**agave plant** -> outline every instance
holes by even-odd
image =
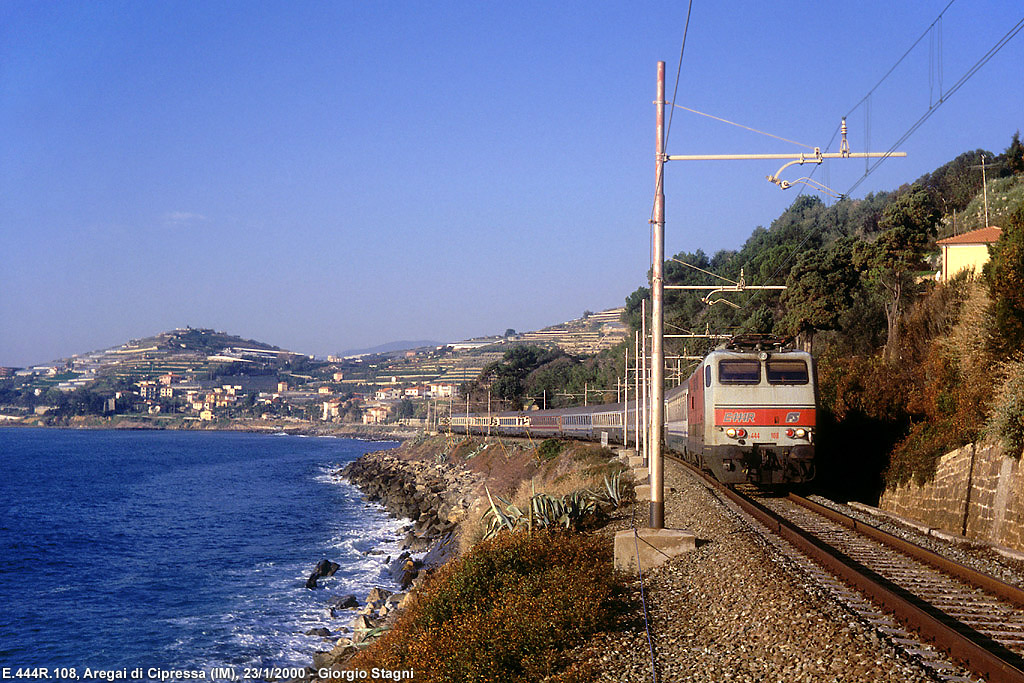
[[[584,518],[597,510],[598,497],[591,491],[582,489],[560,498],[542,493],[535,493],[531,496],[529,508],[525,513],[512,503],[487,491],[490,507],[485,513],[483,518],[486,524],[485,539],[489,538],[503,529],[515,531],[524,527],[531,531],[535,528],[561,526],[568,529],[574,527]]]
[[[483,538],[488,539],[503,529],[514,531],[522,522],[524,516],[522,511],[509,501],[496,495],[492,496],[485,486],[490,506],[483,516],[486,528]],[[505,511],[495,502],[494,498],[504,505]]]
[[[364,649],[373,643],[373,641],[384,633],[390,629],[385,626],[376,626],[367,631],[363,637],[358,643],[354,643],[354,646],[358,649]]]
[[[588,515],[594,512],[597,506],[594,494],[590,490],[582,489],[567,495],[562,499],[562,513],[557,522],[565,527],[569,528]]]
[[[606,500],[618,507],[622,501],[621,475],[621,471],[615,473],[610,477],[607,475],[604,476],[604,481]]]

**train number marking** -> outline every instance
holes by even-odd
[[[757,415],[753,412],[725,412],[723,416],[723,423],[744,424],[754,423]]]

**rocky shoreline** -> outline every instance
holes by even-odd
[[[395,592],[383,587],[372,588],[361,602],[353,595],[335,596],[328,601],[326,608],[333,618],[355,608],[356,612],[349,626],[353,635],[335,639],[333,648],[315,652],[308,676],[300,680],[316,680],[318,672],[340,666],[356,653],[360,644],[376,635],[393,622],[399,612],[411,599],[430,571],[442,565],[459,552],[458,526],[477,502],[483,477],[441,460],[431,461],[399,456],[400,450],[387,450],[368,453],[333,473],[361,489],[367,500],[379,503],[393,516],[414,521],[403,528],[405,535],[399,556],[387,558],[388,574],[402,590]],[[333,574],[330,561],[321,561],[309,577],[306,587],[315,587],[318,579]],[[327,628],[310,630],[309,635],[319,635],[329,641],[333,636]]]

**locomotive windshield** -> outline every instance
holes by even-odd
[[[724,359],[719,362],[719,381],[724,384],[756,384],[760,383],[760,361],[756,360],[738,359]]]
[[[794,385],[805,384],[809,383],[809,375],[807,363],[802,359],[778,359],[774,358],[764,362],[766,379],[769,384],[790,384]],[[718,365],[719,373],[719,381],[723,384],[755,385],[761,383],[761,361],[754,359],[741,359],[734,358],[721,360]]]
[[[797,359],[771,359],[766,362],[766,373],[768,382],[772,384],[807,384],[809,380],[808,369],[805,361]]]

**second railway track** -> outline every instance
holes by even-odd
[[[792,559],[843,603],[932,670],[940,681],[971,681],[949,664],[937,649],[975,675],[991,681],[1024,682],[1024,591],[819,505],[796,496],[786,498],[757,496],[733,491],[703,476],[704,484],[757,520],[758,524],[775,537],[768,540],[785,553],[791,546],[804,556]],[[703,475],[678,461],[697,476]]]

